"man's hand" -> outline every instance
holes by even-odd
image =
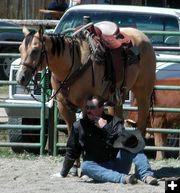
[[[107,120],[104,119],[100,117],[96,117],[95,121],[95,125],[100,128],[102,128],[107,124]]]

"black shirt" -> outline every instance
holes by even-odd
[[[122,122],[118,117],[112,117],[111,115],[103,114],[102,117],[103,118],[107,120],[107,124],[102,128],[98,128],[94,123],[86,117],[74,123],[72,129],[70,136],[67,142],[67,147],[64,164],[63,163],[63,168],[61,172],[61,175],[66,176],[73,164],[75,160],[79,158],[82,152],[83,160],[89,160],[94,161],[99,163],[101,162],[105,162],[116,158],[119,149],[116,149],[112,146],[114,141],[117,137],[119,133],[121,133],[124,129]]]

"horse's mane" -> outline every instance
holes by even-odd
[[[75,49],[77,54],[80,55],[80,50],[79,46],[80,46],[77,40],[78,39],[76,39],[72,37],[59,34],[58,35],[56,34],[52,34],[48,36],[50,37],[52,43],[52,47],[51,51],[53,55],[57,54],[59,57],[61,53],[62,54],[63,54],[66,44],[69,48],[70,54],[72,57],[73,53],[73,49]]]
[[[57,54],[59,56],[62,51],[62,55],[63,54],[65,47],[65,41],[63,36],[59,36],[55,35],[57,36],[53,35],[48,36],[50,37],[52,43],[52,47],[51,51],[53,55]]]

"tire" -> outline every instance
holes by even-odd
[[[0,65],[0,79],[3,80],[7,80],[9,79],[10,69],[11,64],[16,58],[17,57],[13,57],[9,56],[10,57],[0,58],[0,64],[4,64],[5,65]],[[18,53],[18,48],[14,47],[7,47],[3,49],[2,48],[1,53]]]
[[[10,129],[8,130],[9,140],[11,142],[23,142],[22,134],[22,130],[16,129]],[[22,123],[22,119],[20,118],[9,118],[8,123],[8,124],[15,125],[21,125]],[[22,147],[11,147],[12,150],[16,153],[22,153],[24,152],[24,148]]]
[[[32,143],[39,143],[40,141],[40,130],[28,130],[14,129],[10,129],[9,132],[9,141],[11,142],[15,142]],[[39,119],[29,119],[13,118],[9,118],[8,124],[24,125],[22,124],[31,125],[38,125],[39,123]],[[33,148],[27,147],[29,148],[23,147],[12,147],[12,150],[16,153],[22,153],[25,151],[30,153],[39,154],[40,152],[40,148]],[[47,136],[46,134],[45,143],[47,140]]]

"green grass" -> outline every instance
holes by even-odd
[[[32,154],[26,152],[21,154],[14,153],[11,149],[12,148],[6,147],[0,147],[0,158],[14,158],[26,160],[34,160],[38,158],[40,156]]]
[[[43,155],[37,155],[31,154],[26,152],[21,154],[14,153],[11,149],[12,148],[6,147],[4,148],[0,147],[0,159],[11,159],[26,160],[30,160],[34,161],[32,160],[45,159],[50,159],[54,161],[52,162],[58,163],[63,161],[64,159],[64,157],[60,155],[56,156],[51,156],[47,154]]]

